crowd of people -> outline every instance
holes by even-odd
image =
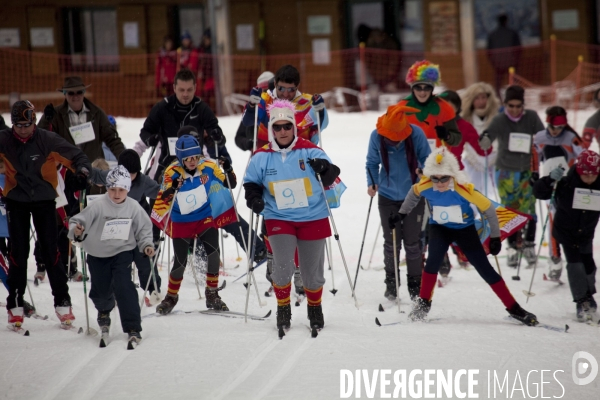
[[[241,181],[252,219],[262,220],[260,236],[237,212],[231,190],[239,185],[219,122],[206,99],[199,97],[199,75],[206,92],[208,69],[200,76],[189,37],[184,37],[174,65],[170,63],[173,41],[167,41],[157,64],[157,89],[165,96],[151,110],[132,149],[125,149],[113,121],[84,95],[88,87],[79,76],[67,77],[59,90],[66,98],[60,106],[47,105],[39,121],[33,104],[25,100],[12,104],[11,126],[0,130],[0,180],[3,212],[0,222],[2,265],[0,276],[7,290],[8,326],[19,332],[26,317],[37,314],[25,298],[32,217],[36,238],[37,279],[49,281],[60,326],[68,330],[74,319],[67,280],[88,278],[84,273],[89,266],[91,290],[89,295],[97,311],[97,322],[103,333],[110,331],[110,313],[117,305],[123,330],[132,340],[141,341],[140,303],[131,276],[133,263],[149,293],[146,305],[156,305],[156,312],[166,316],[176,307],[189,255],[206,254],[205,306],[220,313],[230,310],[219,294],[220,243],[219,228],[232,234],[253,263],[267,262],[267,277],[277,301],[276,324],[281,338],[292,325],[291,290],[306,298],[310,328],[317,331],[325,327],[322,302],[326,240],[331,236],[330,209],[339,205],[340,190],[332,197],[328,195],[339,181],[340,169],[319,145],[329,120],[323,97],[300,91],[300,74],[292,64],[260,75],[251,93],[234,142],[250,155]],[[448,251],[453,242],[473,267],[497,295],[510,316],[529,326],[538,324],[537,317],[520,306],[488,259],[502,251],[501,222],[496,213],[498,203],[528,218],[525,226],[508,237],[507,265],[518,269],[523,258],[532,267],[537,265],[535,199],[548,200],[551,237],[549,279],[560,281],[565,253],[567,274],[578,318],[583,322],[596,312],[593,238],[600,214],[600,203],[584,201],[584,196],[600,189],[600,156],[587,148],[600,130],[600,111],[590,118],[582,137],[568,124],[566,110],[556,105],[547,109],[546,126],[535,111],[525,108],[524,87],[508,86],[501,102],[490,85],[478,82],[460,94],[450,90],[434,95],[434,88],[441,83],[440,67],[424,59],[410,66],[405,80],[412,93],[380,115],[369,138],[365,167],[368,197],[376,196],[384,240],[385,298],[399,302],[401,247],[406,253],[406,285],[412,304],[409,320],[426,321],[439,275],[447,277],[452,268]],[[164,239],[172,241],[174,254],[165,293],[154,262]],[[490,231],[489,240],[482,244],[474,222],[485,219]],[[78,272],[73,242],[87,254]],[[114,168],[102,167],[108,153],[108,148],[118,162]],[[151,151],[149,167],[142,171],[140,158],[147,149]],[[85,195],[100,193],[93,201]]]

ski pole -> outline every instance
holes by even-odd
[[[68,270],[68,274],[67,276],[70,281],[71,277],[70,279],[71,274],[70,271],[71,271],[71,267],[72,249],[72,244],[70,240],[68,242],[69,246],[68,251],[68,266],[67,264]]]
[[[398,294],[399,281],[398,272],[398,256],[396,238],[397,227],[393,227],[395,228],[392,230],[393,240],[394,262],[395,283],[396,287],[396,300],[398,308],[398,313],[401,313],[401,307]]]
[[[224,271],[225,267],[225,261],[224,240],[224,234],[222,229],[218,229],[218,233],[220,238],[220,248],[221,252],[220,257],[222,270]],[[215,140],[214,144],[215,148],[215,154],[217,162],[218,164],[219,156],[219,152],[218,145]]]
[[[373,200],[374,196],[370,198],[367,216],[364,230],[363,237],[361,244],[358,260],[355,276],[354,285],[353,287],[355,291],[357,280],[360,267],[360,263],[362,256],[365,241],[368,225]],[[373,179],[371,172],[367,169],[368,172],[372,182],[372,189],[375,190],[375,182]]]
[[[150,155],[147,160],[146,165],[143,171],[144,171],[144,174],[147,175],[149,171],[148,169],[151,160],[154,155],[156,148],[156,146],[153,146],[151,151]]]
[[[536,295],[533,293],[531,291],[537,267],[538,261],[542,247],[544,236],[550,213],[548,212],[546,215],[544,224],[543,225],[541,238],[534,265],[534,267],[528,291],[523,290],[523,292],[527,297],[526,303],[528,303],[529,298]],[[553,204],[556,190],[558,181],[555,181],[554,183],[550,201],[551,204]]]
[[[26,285],[27,291],[28,291],[32,306],[34,309],[35,311],[36,309],[35,304],[34,302],[28,281],[26,281]]]
[[[249,165],[253,153],[250,153],[244,172],[241,176],[245,176],[245,174]],[[240,189],[238,191],[237,195],[235,199],[235,204],[237,205],[238,200],[244,186],[240,185]],[[237,261],[241,261],[241,258],[240,260]]]
[[[374,253],[378,239],[381,229],[381,223],[380,225],[379,223],[378,228],[373,245],[367,268],[363,268],[363,269],[368,270],[371,268],[371,265]]]
[[[322,181],[321,176],[318,172],[316,175],[319,182],[322,190],[323,198],[326,204],[328,210],[331,223],[334,230],[334,236],[336,241],[337,241],[340,252],[345,269],[351,290],[352,296],[354,299],[355,305],[357,309],[359,308],[358,303],[349,271],[347,265],[339,237],[339,235],[335,223],[326,195],[324,187]]]
[[[335,287],[334,274],[332,266],[331,257],[332,259],[331,250],[331,249],[327,242],[325,244],[326,248],[326,252],[328,260],[328,264],[330,268],[331,272],[332,280],[332,289],[329,291],[334,295],[334,297],[337,292],[337,290]]]
[[[522,233],[520,229],[516,234],[518,235],[516,246],[517,246],[518,260],[517,271],[517,275],[512,277],[512,280],[520,281],[521,280],[520,275],[520,267],[522,259],[523,254],[522,247],[522,241],[521,237]]]
[[[202,297],[197,276],[196,267],[195,268],[196,260],[196,252],[197,240],[197,236],[194,236],[193,248],[192,257],[191,263],[192,271],[199,296],[199,300],[202,300]]]
[[[253,274],[254,267],[252,266],[253,258],[253,252],[249,249],[253,248],[252,243],[252,225],[253,221],[255,225],[254,230],[255,232],[258,228],[258,224],[260,219],[260,215],[256,218],[256,222],[254,222],[254,213],[252,210],[250,220],[251,224],[249,226],[250,228],[248,236],[248,245],[247,247],[248,261],[246,291],[246,299],[244,315],[245,321],[247,324],[247,315],[249,300],[250,289],[251,277]]]
[[[502,273],[501,270],[497,256],[496,254],[494,257],[496,262],[499,275],[502,277]]]
[[[80,254],[82,262],[83,284],[84,295],[84,299],[86,315],[86,325],[87,329],[86,331],[86,335],[91,335],[95,336],[98,332],[92,328],[90,328],[89,321],[88,301],[87,288],[86,281],[88,280],[87,275],[87,266],[85,252],[83,248],[84,247],[80,247]],[[87,189],[83,189],[80,193],[79,203],[80,207],[80,213],[83,209],[85,204],[86,190]]]
[[[485,197],[488,197],[488,173],[488,153],[486,150],[485,154],[485,158],[484,175],[484,193]]]
[[[145,288],[140,305],[140,316],[145,302],[146,293],[147,295],[148,291],[148,290],[150,282],[153,277],[154,273],[154,267],[153,258],[150,258],[151,274],[148,279]],[[156,285],[156,281],[155,284],[155,290],[157,289]]]

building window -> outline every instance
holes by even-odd
[[[68,8],[63,11],[65,31],[65,53],[72,55],[65,66],[66,69],[76,71],[111,71],[118,70],[119,64],[119,54],[116,9],[108,9]]]

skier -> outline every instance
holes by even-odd
[[[590,150],[586,150],[579,154],[575,165],[571,166],[564,177],[564,170],[558,166],[552,170],[550,174],[540,179],[533,187],[535,197],[542,199],[550,199],[554,193],[554,204],[556,211],[552,232],[553,237],[562,245],[567,262],[567,272],[571,291],[576,307],[577,318],[582,322],[590,318],[597,309],[597,304],[593,297],[596,292],[595,283],[596,267],[593,256],[593,244],[594,236],[600,215],[600,205],[596,199],[590,203],[586,198],[591,193],[600,193],[600,181],[597,177],[600,173],[600,155]]]
[[[535,198],[532,194],[532,186],[539,177],[538,168],[536,157],[532,157],[533,137],[536,133],[545,129],[536,111],[524,109],[524,89],[516,85],[508,87],[505,93],[504,106],[504,113],[497,115],[480,137],[479,142],[481,148],[485,151],[491,149],[493,140],[498,140],[498,157],[496,163],[496,181],[502,204],[521,212],[529,214],[533,217],[528,223],[525,229],[524,244],[521,239],[522,233],[518,232],[509,237],[508,258],[508,266],[516,268],[523,255],[531,267],[536,261],[535,243],[534,245],[536,229]]]
[[[141,317],[136,288],[131,279],[131,265],[134,260],[134,254],[138,249],[147,257],[152,257],[154,253],[150,218],[137,201],[128,198],[128,193],[131,187],[131,177],[125,166],[119,165],[111,170],[106,177],[107,192],[69,220],[69,238],[81,244],[86,253],[91,276],[91,289],[89,295],[98,311],[97,322],[104,335],[108,334],[111,322],[110,313],[117,303],[123,331],[129,335],[129,340],[141,340]]]
[[[252,151],[254,146],[253,126],[246,127],[242,120],[236,133],[235,140],[236,145],[243,151]],[[261,89],[264,93],[268,90],[273,91],[275,87],[274,80],[274,74],[269,71],[264,71],[257,79],[257,88]],[[262,147],[268,143],[268,141],[257,141],[257,148]]]
[[[384,261],[386,277],[384,281],[386,288],[384,296],[392,301],[397,297],[396,275],[394,263],[392,230],[388,228],[387,219],[391,213],[397,213],[412,185],[418,181],[417,168],[422,167],[431,150],[422,129],[416,125],[408,123],[407,114],[420,110],[398,105],[388,107],[387,113],[378,119],[376,129],[371,133],[366,161],[368,195],[372,197],[379,192],[378,201],[379,213],[383,229],[384,245]],[[402,241],[405,247],[407,268],[407,287],[411,299],[415,299],[419,294],[423,263],[421,239],[422,223],[425,205],[423,199],[412,211],[399,231],[397,238],[397,250],[399,254]]]
[[[220,264],[218,226],[225,225],[219,216],[214,215],[217,208],[214,197],[227,187],[226,177],[214,161],[203,159],[202,150],[202,136],[197,139],[190,135],[183,135],[176,141],[176,160],[171,163],[164,172],[163,182],[151,215],[153,223],[166,232],[173,240],[174,256],[173,267],[170,274],[167,294],[161,303],[155,309],[160,314],[169,314],[178,302],[178,294],[188,258],[188,249],[196,244],[196,249],[204,246],[208,259],[205,294],[207,308],[226,311],[230,310],[218,295],[219,268]],[[236,177],[230,163],[225,162],[223,166],[233,189],[236,184]],[[233,206],[229,193],[223,198],[231,208],[227,210],[229,222],[234,221]]]
[[[496,256],[501,249],[500,229],[495,209],[489,200],[474,189],[473,185],[467,182],[464,173],[459,170],[458,162],[455,157],[448,149],[442,147],[437,149],[427,158],[420,182],[414,185],[408,194],[398,214],[391,216],[389,222],[392,229],[400,222],[405,219],[407,215],[418,203],[422,196],[426,198],[432,211],[429,221],[430,228],[429,237],[429,252],[422,278],[420,296],[414,304],[409,318],[414,321],[421,321],[425,319],[430,309],[438,272],[449,246],[453,241],[457,244],[480,275],[489,285],[505,306],[511,316],[527,325],[537,325],[536,316],[522,309],[511,294],[502,278],[494,269],[489,262],[474,225],[474,213],[470,204],[475,205],[488,222],[491,230],[489,252]]]
[[[540,161],[543,162],[543,176],[548,175],[552,169],[558,166],[567,169],[574,164],[577,156],[584,150],[581,139],[567,121],[567,113],[565,109],[559,106],[551,106],[546,111],[546,116],[547,128],[537,133],[534,138],[534,144]],[[563,266],[560,249],[560,247],[552,235],[550,235],[550,254],[549,277],[552,281],[560,279]],[[555,209],[550,203],[549,208],[549,229],[551,233],[554,221]]]
[[[244,178],[245,198],[248,206],[256,214],[263,212],[269,238],[273,253],[273,269],[271,277],[278,304],[277,311],[277,325],[281,337],[284,329],[289,329],[291,318],[290,296],[291,288],[291,281],[295,268],[294,255],[297,248],[311,329],[321,329],[324,325],[321,300],[324,282],[324,253],[325,239],[331,235],[331,231],[328,219],[328,209],[321,185],[328,186],[334,182],[340,171],[338,167],[332,164],[326,154],[319,148],[308,140],[299,137],[296,123],[294,102],[277,99],[268,108],[269,117],[268,130],[270,141],[269,145],[258,150],[251,160]],[[317,180],[315,173],[321,175],[322,183]]]

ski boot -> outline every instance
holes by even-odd
[[[29,318],[36,313],[36,311],[34,307],[29,303],[27,301],[23,301],[24,316]]]
[[[324,325],[324,319],[322,311],[322,306],[320,305],[315,306],[307,305],[307,309],[308,319],[310,320],[310,324],[311,328],[315,328],[315,329],[319,330],[323,329]]]
[[[563,267],[563,263],[561,258],[560,257],[552,256],[551,258],[551,262],[549,266],[549,271],[548,278],[553,281],[557,281],[560,279]]]
[[[151,307],[159,303],[160,303],[161,299],[160,293],[154,290],[150,291],[149,289],[150,294],[144,299],[146,307],[150,308]]]
[[[294,273],[294,281],[295,291],[298,296],[305,296],[305,292],[301,275],[299,268],[296,268],[295,272]]]
[[[518,266],[519,258],[519,253],[517,249],[509,245],[508,249],[507,250],[507,263],[508,267],[515,268]]]
[[[413,303],[419,296],[421,284],[421,276],[408,276],[407,274],[407,285],[410,298]]]
[[[173,295],[169,293],[167,293],[167,294],[160,304],[156,307],[156,312],[162,315],[165,315],[171,312],[177,303],[178,301],[178,295]]]
[[[386,285],[386,289],[384,295],[388,300],[392,301],[396,301],[397,296],[398,296],[397,292],[396,281],[395,276],[392,276],[386,275],[384,282]],[[400,286],[400,282],[398,282],[398,286]]]
[[[506,308],[511,317],[521,322],[526,325],[530,326],[534,326],[538,324],[537,317],[533,314],[523,309],[519,304],[515,302],[515,303],[510,309]]]
[[[526,260],[528,264],[528,267],[533,267],[535,264],[537,259],[537,255],[535,251],[535,245],[533,242],[529,241],[525,241],[523,245],[523,256]]]
[[[420,297],[418,297],[416,301],[413,302],[413,306],[412,310],[409,314],[408,317],[411,321],[416,322],[425,320],[430,310],[431,306],[431,300],[426,300]]]
[[[590,313],[590,304],[588,298],[584,298],[579,300],[576,302],[576,315],[578,322],[584,322],[591,318],[589,315]]]
[[[292,305],[288,304],[283,306],[278,305],[277,310],[277,327],[281,333],[281,328],[286,330],[290,329],[291,323],[291,306]]]
[[[34,277],[34,281],[36,280],[40,281],[44,281],[46,276],[46,273],[44,264],[40,264],[39,266],[38,264],[38,271],[35,273]]]
[[[107,333],[109,329],[111,324],[110,313],[110,311],[99,311],[98,313],[97,322],[103,334],[106,330]]]
[[[254,261],[255,263],[259,263],[263,261],[266,257],[267,259],[267,252],[266,248],[264,248],[260,251],[257,251],[254,256]]]
[[[449,273],[452,268],[452,266],[449,259],[448,254],[446,253],[443,260],[442,264],[439,270],[439,274],[444,278],[448,276]]]
[[[595,300],[592,295],[588,295],[589,308],[589,312],[592,313],[596,313],[597,311],[597,304]]]
[[[72,324],[72,319],[73,321],[75,318],[74,314],[73,316],[71,304],[69,300],[65,300],[59,305],[55,306],[55,312],[61,323],[61,328],[66,329],[70,329]]]
[[[136,330],[131,330],[128,334],[128,339],[127,350],[134,350],[137,345],[141,342],[142,338],[140,332]]]
[[[266,278],[268,282],[272,283],[272,279],[271,275],[273,270],[273,254],[267,252],[266,258],[267,256],[266,271]]]
[[[8,311],[8,323],[14,327],[15,328],[19,328],[22,326],[24,319],[23,320],[24,315],[24,311],[23,307],[16,307],[9,310]]]
[[[219,289],[213,289],[208,287],[205,289],[206,303],[206,308],[222,311],[229,311],[227,305],[223,302],[218,293]]]

